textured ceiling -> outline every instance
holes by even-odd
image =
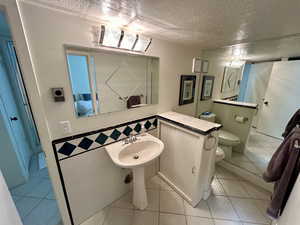
[[[300,6],[300,0],[22,0],[24,1],[68,11],[90,19],[97,20],[124,26],[136,30],[149,36],[186,44],[196,44],[203,48],[212,48],[239,43],[286,36],[300,33],[300,22],[299,18]]]

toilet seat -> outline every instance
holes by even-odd
[[[235,135],[227,131],[221,129],[219,132],[219,143],[222,145],[230,146],[234,146],[240,143],[240,138]]]
[[[225,153],[221,147],[217,147],[216,152],[216,156],[215,161],[217,162],[222,161],[225,157]]]

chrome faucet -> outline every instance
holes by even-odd
[[[134,142],[138,140],[136,136],[137,135],[129,135],[129,137],[124,140],[124,144],[134,143]]]

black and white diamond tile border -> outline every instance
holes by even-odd
[[[157,120],[156,116],[152,116],[145,118],[129,122],[115,126],[102,129],[69,137],[56,140],[53,141],[53,147],[57,154],[59,160],[61,160],[86,152],[99,148],[112,143],[126,138],[131,135],[134,135],[152,130],[157,128]]]

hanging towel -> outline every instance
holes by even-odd
[[[291,132],[294,127],[296,127],[297,123],[298,124],[300,125],[300,108],[291,118],[288,123],[283,134],[282,135],[284,138]]]
[[[128,109],[132,107],[133,106],[141,104],[141,97],[138,95],[134,96],[130,96],[127,101],[127,107]]]
[[[299,156],[300,158],[300,149],[295,147],[296,142],[300,144],[300,128],[294,128],[288,135],[276,151],[269,162],[268,167],[266,171],[263,175],[263,179],[267,182],[275,182],[274,189],[271,199],[271,202],[267,210],[267,214],[271,217],[276,219],[281,215],[283,211],[290,194],[297,179],[300,169]]]

